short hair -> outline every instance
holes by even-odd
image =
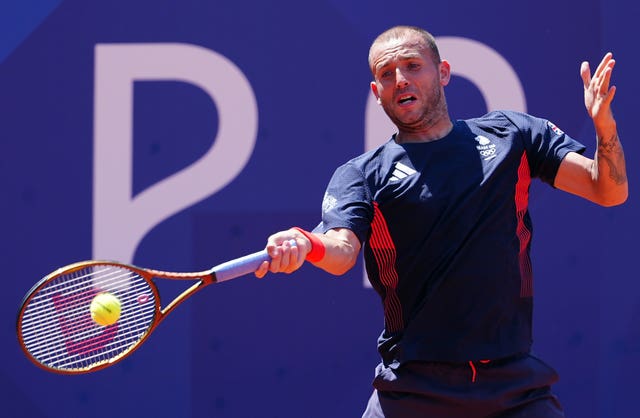
[[[400,40],[405,38],[411,33],[416,34],[421,37],[424,42],[427,49],[430,50],[433,59],[436,64],[441,63],[441,58],[439,52],[434,36],[429,32],[417,26],[403,25],[399,25],[389,29],[380,34],[373,42],[370,47],[368,59],[369,66],[373,72],[372,63],[372,52],[375,46],[381,43],[393,40]]]

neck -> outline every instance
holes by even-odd
[[[399,128],[399,131],[395,138],[396,143],[419,142],[428,142],[437,140],[442,138],[451,132],[453,125],[449,117],[447,117],[442,119],[437,123],[423,129],[415,131],[403,129]]]

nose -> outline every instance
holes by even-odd
[[[403,69],[397,68],[396,71],[396,87],[401,88],[405,87],[410,84],[409,83],[402,70]]]

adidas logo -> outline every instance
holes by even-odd
[[[398,181],[416,173],[416,171],[410,167],[409,167],[405,165],[398,161],[395,165],[394,170],[390,179],[390,181]]]

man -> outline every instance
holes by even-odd
[[[593,160],[582,155],[585,148],[548,121],[522,113],[503,111],[464,121],[451,121],[443,89],[450,81],[450,64],[441,59],[433,37],[421,28],[399,26],[382,33],[370,47],[369,64],[374,77],[370,89],[399,131],[385,144],[346,163],[335,171],[324,196],[322,222],[312,233],[295,227],[275,234],[268,238],[267,249],[273,260],[264,263],[255,274],[262,278],[268,271],[292,273],[306,260],[330,273],[340,275],[354,266],[362,245],[369,279],[383,301],[385,327],[377,342],[382,361],[376,369],[373,394],[362,417],[428,417],[441,418],[510,417],[563,417],[562,408],[550,388],[558,378],[554,370],[530,354],[532,322],[532,275],[530,261],[531,221],[527,209],[530,180],[537,177],[555,187],[607,207],[625,202],[628,193],[624,157],[611,107],[616,88],[609,85],[615,62],[609,52],[592,75],[588,63],[581,65],[585,105],[597,133],[597,150]]]

